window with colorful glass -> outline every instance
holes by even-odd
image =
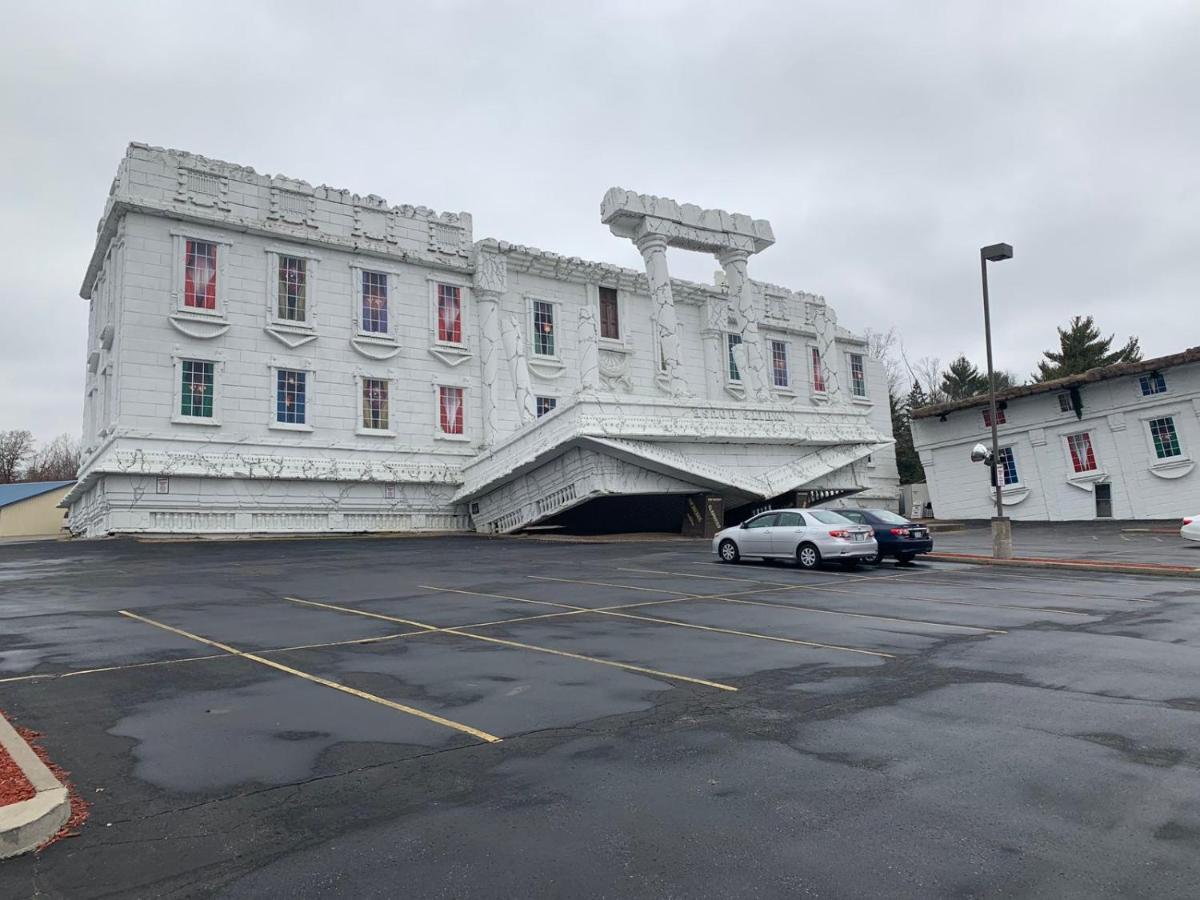
[[[464,431],[464,392],[461,387],[439,386],[439,421],[441,433],[448,435],[462,435]]]
[[[1082,432],[1070,435],[1066,438],[1074,473],[1083,473],[1097,470],[1097,465],[1089,432]]]
[[[811,347],[810,352],[812,371],[812,388],[814,392],[822,393],[826,392],[826,385],[820,352],[816,347]]]
[[[553,397],[543,396],[538,396],[536,399],[536,414],[539,418],[545,415],[555,409],[557,405],[557,399]]]
[[[864,355],[852,353],[849,356],[851,376],[851,386],[853,396],[859,398],[866,398],[867,394],[867,388],[865,374],[865,364]]]
[[[1182,455],[1181,449],[1174,421],[1172,416],[1150,419],[1148,423],[1157,459],[1168,459]]]
[[[362,330],[366,332],[387,334],[388,330],[388,277],[386,273],[362,271]]]
[[[280,369],[276,372],[277,384],[276,422],[284,424],[306,424],[306,372]]]
[[[306,259],[281,255],[278,259],[278,304],[277,315],[280,320],[298,322],[305,322],[307,317],[307,263]]]
[[[735,348],[741,345],[743,341],[742,336],[738,334],[727,334],[728,380],[731,382],[740,382],[741,378],[740,371],[738,366],[735,352]]]
[[[461,288],[455,285],[438,283],[437,288],[437,338],[439,342],[458,344],[462,344],[462,321]]]
[[[1139,382],[1142,395],[1147,396],[1166,392],[1167,388],[1164,376],[1161,373],[1154,372],[1140,376]]]
[[[556,352],[554,312],[554,305],[550,302],[534,300],[532,304],[533,344],[533,354],[540,356],[555,356]]]
[[[990,408],[984,408],[982,412],[983,423],[985,428],[990,428],[992,423]],[[1006,424],[1006,415],[1005,408],[997,406],[997,416],[996,421],[998,425]]]
[[[1014,451],[1011,447],[999,447],[998,470],[1002,473],[1004,485],[1010,485],[1018,483],[1018,474]]]
[[[389,385],[386,379],[362,378],[362,428],[368,430],[386,431],[389,427]]]
[[[784,341],[770,340],[773,385],[778,388],[786,388],[790,386],[788,366],[787,345]]]
[[[217,247],[215,243],[188,239],[186,243],[185,264],[184,306],[191,308],[209,310],[216,310],[217,270]]]
[[[213,418],[214,378],[214,362],[191,360],[181,360],[181,371],[180,415],[184,417],[209,419]]]
[[[618,295],[616,289],[602,286],[598,288],[599,294],[600,328],[600,337],[604,339],[616,340],[620,339]]]

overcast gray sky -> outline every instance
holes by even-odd
[[[1017,256],[992,269],[998,366],[1026,375],[1070,315],[1093,313],[1104,331],[1138,335],[1149,357],[1200,343],[1200,6],[1187,2],[840,2],[554,2],[124,3],[7,3],[0,45],[0,155],[5,183],[0,211],[0,428],[28,427],[42,438],[80,430],[87,310],[77,294],[110,180],[129,140],[169,146],[406,203],[474,213],[475,234],[638,267],[637,252],[598,223],[599,199],[612,184],[768,218],[778,244],[751,260],[751,276],[825,295],[851,329],[898,327],[910,357],[983,356],[977,250],[983,243],[1010,241]],[[672,251],[673,274],[707,282],[716,266],[712,259]]]

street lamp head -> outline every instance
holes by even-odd
[[[981,248],[981,255],[984,260],[991,261],[999,261],[1013,258],[1013,250],[1012,246],[1006,243],[999,243]]]
[[[982,443],[977,443],[971,450],[970,458],[974,462],[978,463],[982,462],[991,465],[992,452]]]

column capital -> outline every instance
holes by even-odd
[[[485,288],[475,287],[472,292],[477,303],[499,303],[501,296],[501,291]]]
[[[746,264],[751,254],[746,250],[732,247],[723,249],[715,255],[723,268],[733,264],[739,263]]]
[[[636,239],[635,244],[644,257],[649,253],[659,250],[665,251],[668,246],[668,240],[666,236],[656,233],[647,233]]]

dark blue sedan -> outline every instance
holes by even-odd
[[[839,514],[859,524],[865,524],[873,527],[878,547],[876,555],[863,561],[878,565],[884,557],[893,557],[900,563],[910,563],[918,554],[931,552],[933,548],[932,538],[927,527],[911,521],[891,511],[883,509],[837,509]]]

